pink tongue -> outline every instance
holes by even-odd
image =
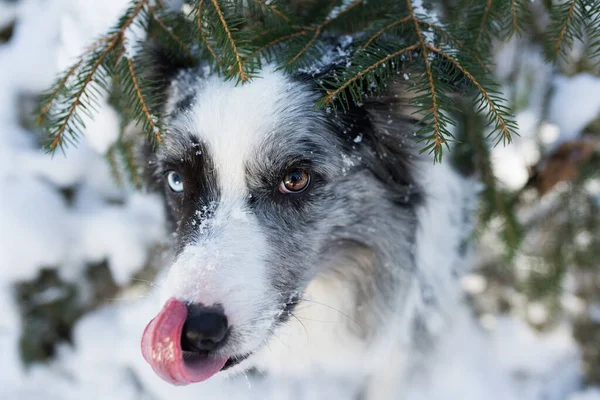
[[[159,313],[148,325],[145,329],[142,337],[141,346],[143,356],[157,374],[166,381],[175,385],[183,385],[203,381],[218,373],[229,359],[225,357],[211,358],[194,355],[185,360],[183,354],[180,343],[183,326],[187,316],[187,308],[183,303],[171,297]]]

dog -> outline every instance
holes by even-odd
[[[468,263],[468,240],[475,191],[473,181],[455,172],[447,161],[435,166],[429,156],[420,155],[415,132],[419,125],[408,100],[407,80],[401,79],[391,83],[383,94],[365,97],[364,102],[343,108],[315,108],[315,102],[324,94],[318,82],[333,69],[323,68],[291,74],[266,66],[252,82],[240,85],[219,76],[207,66],[180,69],[164,67],[160,74],[168,83],[164,89],[165,141],[155,148],[150,156],[151,186],[162,194],[174,235],[174,260],[161,287],[163,307],[148,325],[142,336],[142,355],[161,378],[177,386],[204,381],[215,375],[232,375],[253,369],[274,377],[319,375],[359,382],[360,399],[402,398],[403,389],[416,371],[424,371],[452,322],[452,314],[460,297],[457,280]]]

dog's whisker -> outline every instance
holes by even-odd
[[[285,343],[284,343],[282,339],[273,332],[271,332],[271,335],[277,339],[282,345],[288,349],[290,349],[290,347]]]
[[[310,340],[308,331],[306,327],[302,321],[293,313],[290,310],[289,314],[299,322],[303,328],[304,331],[306,336],[307,341],[306,344],[308,345],[310,344]]]
[[[365,328],[357,321],[349,315],[338,309],[329,305],[315,300],[303,298],[300,298],[299,301],[309,302],[315,304],[325,307],[337,312],[347,318],[358,326],[363,332],[363,333],[366,332]]]

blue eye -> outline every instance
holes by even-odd
[[[178,173],[174,171],[170,171],[167,176],[167,181],[170,188],[172,190],[175,192],[183,192],[184,188],[183,181],[181,177]]]

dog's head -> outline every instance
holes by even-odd
[[[305,76],[291,76],[275,71],[263,71],[260,78],[240,86],[199,69],[179,72],[166,92],[167,130],[151,161],[155,185],[163,193],[175,235],[175,259],[169,271],[163,290],[165,306],[144,331],[142,343],[144,356],[160,376],[175,385],[201,381],[249,357],[264,345],[274,330],[286,320],[309,282],[327,267],[327,258],[343,241],[360,241],[363,246],[376,246],[378,233],[365,231],[385,224],[376,208],[410,208],[416,196],[409,171],[409,143],[397,135],[399,120],[391,118],[389,104],[378,114],[364,107],[345,112],[314,108],[321,93],[313,81]]]

